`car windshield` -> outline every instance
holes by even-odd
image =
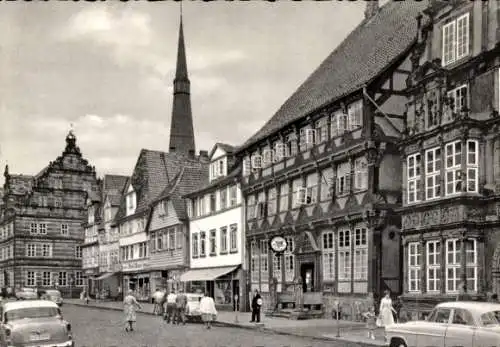
[[[27,292],[34,292],[34,289],[32,288],[22,288],[21,292],[22,291]]]
[[[47,290],[45,293],[50,296],[59,297],[61,296],[61,293],[59,291],[51,290]]]
[[[188,296],[188,302],[198,302],[200,298],[196,296]]]
[[[40,318],[55,317],[60,315],[60,309],[53,307],[26,307],[28,308],[14,309],[5,312],[5,319],[7,322],[10,321],[28,318]]]
[[[491,311],[481,315],[481,322],[483,326],[500,325],[500,311]]]

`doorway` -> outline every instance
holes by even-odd
[[[314,263],[310,262],[309,263],[305,263],[301,264],[301,268],[300,269],[302,281],[303,288],[303,292],[313,292],[314,290]]]

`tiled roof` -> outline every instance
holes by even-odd
[[[220,178],[218,178],[209,182],[198,189],[184,195],[183,197],[187,198],[197,196],[197,195],[212,189],[213,188],[222,186],[232,183],[230,182],[234,182],[235,178],[239,177],[239,176],[241,172],[241,166],[236,166],[228,175]]]
[[[136,213],[142,212],[149,208],[150,203],[154,202],[184,166],[200,164],[198,159],[192,158],[183,153],[175,152],[165,152],[143,149],[142,148],[131,178],[131,183],[137,196],[137,204]],[[117,213],[116,220],[125,216],[125,198],[122,196],[119,209]],[[125,189],[128,187],[128,182],[124,187],[123,193],[126,193]]]
[[[267,123],[244,143],[238,150],[238,152],[262,140],[288,125],[337,100],[361,89],[375,78],[409,49],[416,37],[417,31],[417,25],[416,16],[427,7],[428,0],[420,2],[414,1],[396,2],[390,1],[382,7],[375,16],[368,20],[363,20],[287,100]]]
[[[218,146],[222,149],[227,153],[229,154],[234,152],[237,147],[229,144],[221,143],[216,143],[216,146]]]
[[[121,195],[119,194],[109,194],[108,197],[110,201],[111,206],[115,207],[120,205],[121,197]]]
[[[103,185],[104,191],[112,194],[113,193],[118,193],[122,191],[128,179],[128,176],[118,175],[105,175],[103,180],[104,184]]]

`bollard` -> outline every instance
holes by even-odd
[[[239,316],[239,309],[238,311],[239,306],[238,297],[236,294],[234,298],[235,302],[234,309],[235,313],[235,317],[234,321],[235,323],[239,323],[239,319],[238,314]]]

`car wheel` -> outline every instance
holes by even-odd
[[[401,339],[397,338],[391,340],[390,347],[407,347],[406,343]]]

